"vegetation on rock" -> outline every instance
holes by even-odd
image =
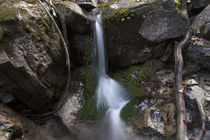
[[[146,88],[152,81],[152,76],[156,71],[161,69],[163,67],[163,63],[157,61],[156,65],[150,66],[150,62],[146,63],[143,65],[137,66],[139,65],[129,67],[129,68],[123,71],[119,72],[114,75],[114,78],[118,81],[125,87],[128,92],[130,96],[130,101],[122,110],[121,115],[123,119],[124,120],[128,123],[132,121],[138,114],[139,113],[139,109],[134,106],[136,106],[141,103],[144,98],[148,96],[148,93]]]

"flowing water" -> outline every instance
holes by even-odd
[[[96,91],[97,99],[97,107],[98,109],[102,108],[106,108],[107,109],[106,114],[104,120],[105,125],[104,123],[105,128],[103,129],[107,132],[100,132],[103,133],[103,138],[100,139],[107,140],[128,140],[127,135],[126,137],[125,127],[123,122],[120,117],[120,113],[122,109],[128,102],[128,97],[126,92],[121,85],[111,78],[106,74],[105,55],[104,45],[103,32],[101,26],[102,22],[101,17],[101,15],[97,15],[97,19],[95,25],[95,57],[97,61],[96,64],[96,68],[98,76],[98,83]]]

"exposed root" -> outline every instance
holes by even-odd
[[[184,39],[181,41],[179,43],[175,48],[175,54],[174,52],[175,58],[175,85],[176,93],[175,91],[176,97],[176,101],[177,115],[177,119],[176,136],[176,140],[188,140],[187,131],[187,125],[185,124],[186,120],[186,110],[184,98],[184,89],[182,83],[182,76],[183,64],[182,49],[188,41],[190,39],[192,32],[190,28],[189,28]]]
[[[202,140],[202,139],[204,135],[206,124],[206,117],[205,113],[203,109],[203,107],[199,99],[197,98],[196,97],[196,102],[199,110],[201,121],[201,128],[197,134],[196,135],[194,139],[195,140]]]

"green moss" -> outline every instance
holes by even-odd
[[[62,4],[66,7],[70,7],[69,6],[70,3],[67,1],[62,1],[61,4]]]
[[[84,106],[79,110],[78,115],[78,119],[81,120],[96,120],[97,118],[97,113],[96,102],[94,98],[94,96],[88,95],[90,96],[86,97]]]
[[[101,5],[98,7],[102,8],[107,7],[114,4],[115,2],[116,1],[111,1],[111,2],[99,4]]]
[[[114,75],[114,78],[122,84],[127,90],[130,96],[130,101],[122,110],[121,115],[122,119],[128,123],[132,121],[138,114],[139,113],[137,108],[134,107],[139,104],[140,104],[145,97],[147,97],[148,93],[146,89],[146,87],[150,86],[151,81],[152,83],[152,79],[151,77],[154,73],[155,72],[163,68],[164,64],[162,62],[158,61],[148,61],[148,62],[142,65],[138,66],[133,66],[123,71],[119,72]],[[142,81],[147,81],[145,84],[141,84]]]
[[[95,96],[96,81],[96,77],[95,76],[89,68],[82,68],[80,71],[80,73],[83,79],[84,79],[85,87],[85,93],[84,98],[85,98],[83,107],[78,111],[77,118],[80,120],[96,120],[100,118],[99,114],[97,111]]]
[[[24,0],[25,2],[33,4],[37,3],[37,0]]]
[[[200,32],[201,36],[204,36],[205,34],[205,29],[207,24],[210,23],[210,21],[209,21],[205,23],[203,23],[200,27]]]
[[[124,121],[128,123],[136,116],[138,115],[138,108],[137,110],[134,106],[138,104],[142,101],[142,99],[146,97],[146,91],[145,89],[146,85],[142,85],[141,83],[142,81],[147,79],[149,76],[145,67],[141,66],[133,66],[122,72],[115,74],[114,78],[120,82],[127,90],[130,95],[130,99],[131,98],[128,104],[123,108],[121,112],[121,116]]]
[[[181,0],[174,0],[175,4],[179,7],[181,6]]]
[[[16,16],[17,12],[17,9],[11,8],[1,8],[0,11],[0,21],[4,21],[12,19]]]
[[[134,107],[136,106],[135,105],[139,102],[138,98],[131,98],[128,104],[122,109],[121,114],[121,118],[127,123],[128,123],[136,117],[139,113],[139,109]]]
[[[130,20],[132,16],[133,18],[134,14],[132,13],[131,12],[128,8],[123,8],[116,10],[111,9],[107,8],[108,9],[105,9],[103,13],[104,13],[103,15],[103,19],[110,19],[110,18],[112,19],[119,20],[123,22],[123,21]]]
[[[1,25],[0,27],[0,41],[3,39],[4,35],[4,29]]]
[[[141,66],[133,66],[124,71],[116,74],[114,77],[116,79],[122,84],[126,87],[131,96],[134,97],[140,98],[144,97],[144,93],[143,95],[142,90],[144,90],[145,87],[140,84],[142,80],[144,80],[149,77],[148,76],[147,69]]]

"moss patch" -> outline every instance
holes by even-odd
[[[98,7],[102,8],[107,7],[114,4],[116,2],[114,1],[111,2],[99,4],[101,5]]]
[[[132,121],[138,114],[139,113],[139,109],[134,106],[136,106],[141,103],[144,98],[148,96],[148,91],[147,93],[146,87],[147,87],[151,84],[152,80],[152,76],[154,73],[155,72],[161,69],[164,65],[162,62],[158,61],[148,61],[148,62],[144,64],[139,66],[140,65],[133,66],[123,71],[119,72],[114,75],[114,78],[122,84],[126,88],[129,93],[130,97],[130,102],[123,108],[121,112],[121,116],[124,121],[128,123]],[[144,82],[144,84],[141,83]]]
[[[0,11],[0,21],[4,21],[12,19],[16,16],[17,12],[17,9],[11,8],[1,8]]]
[[[175,4],[179,7],[181,6],[181,0],[174,0]]]
[[[96,77],[89,68],[82,68],[80,71],[80,73],[83,79],[84,79],[85,87],[85,93],[84,98],[85,98],[83,107],[78,111],[77,118],[80,120],[97,120],[101,118],[103,114],[104,113],[98,113],[96,105],[95,94],[96,82]]]
[[[131,13],[130,9],[126,8],[123,8],[115,10],[107,8],[106,7],[103,11],[103,17],[104,21],[106,19],[114,19],[120,21],[124,22],[122,21],[130,20],[134,15],[135,14]]]
[[[38,2],[37,0],[23,0],[28,3],[34,4]]]

